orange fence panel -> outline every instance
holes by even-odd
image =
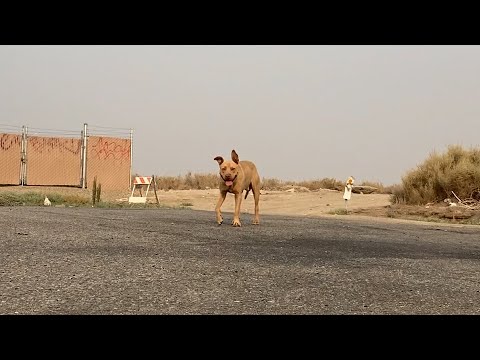
[[[80,186],[81,172],[81,139],[52,137],[29,136],[27,142],[27,168],[26,185]]]
[[[107,137],[89,136],[88,139],[86,163],[87,162],[86,172],[87,188],[91,186],[96,175],[97,179],[97,185],[101,183],[102,189],[109,190],[129,190],[130,186],[131,158],[131,143],[130,139]]]
[[[0,184],[7,185],[19,185],[20,183],[21,153],[21,144],[22,136],[13,134],[0,134]]]

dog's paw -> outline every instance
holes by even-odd
[[[254,225],[259,225],[259,221],[257,220],[255,220],[251,223]]]
[[[239,220],[235,220],[232,222],[232,226],[237,227],[241,227],[241,224]]]

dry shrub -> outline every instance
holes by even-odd
[[[296,185],[305,187],[311,190],[327,189],[334,190],[338,190],[343,189],[344,183],[345,182],[332,178],[321,178],[323,179],[319,179],[307,181],[302,181],[295,184]]]
[[[211,174],[193,174],[192,175],[190,171],[185,177],[185,187],[189,189],[200,189],[213,188],[218,187],[219,177],[217,173]]]
[[[383,186],[383,191],[382,189],[380,190],[382,194],[393,194],[396,189],[402,185],[397,184],[393,184],[395,185]]]
[[[388,192],[386,187],[381,183],[380,182],[368,181],[364,181],[359,185],[373,187],[377,189],[375,192],[375,193],[386,194],[386,193],[390,193],[392,192]]]
[[[389,187],[390,193],[390,199],[389,199],[391,204],[406,204],[406,200],[405,191],[403,186],[398,184]]]
[[[279,180],[275,178],[263,178],[262,180],[261,189],[266,190],[272,191],[276,191],[280,190],[284,187],[286,183],[283,181]]]
[[[343,189],[343,182],[332,178],[328,178],[318,179],[306,181],[307,180],[299,181],[285,181],[274,178],[262,178],[262,190],[281,191],[291,187],[306,188],[311,191],[322,189],[327,189],[336,190]]]
[[[60,202],[62,202],[68,204],[75,204],[79,205],[80,204],[85,205],[83,204],[88,204],[90,200],[88,197],[79,195],[62,195],[62,200],[57,201]],[[49,197],[50,200],[54,200],[56,199],[52,196],[51,198]]]
[[[168,190],[176,190],[180,188],[181,178],[180,176],[175,177],[171,176],[165,176],[159,177],[155,176],[156,186],[157,184],[157,189]]]
[[[469,198],[476,189],[480,188],[480,149],[474,149],[465,150],[460,145],[449,145],[446,154],[439,154],[434,152],[420,165],[415,169],[407,173],[402,179],[404,200],[406,204],[419,205],[425,204],[429,202],[439,202],[445,199],[453,196],[452,191],[461,199]]]
[[[157,189],[168,190],[182,190],[197,189],[218,188],[219,178],[217,173],[203,174],[193,174],[189,171],[186,175],[180,176],[155,176],[157,187]],[[298,182],[281,180],[274,178],[262,178],[261,183],[261,189],[272,191],[280,191],[286,187],[296,186],[299,187],[304,187],[310,190],[327,189],[338,190],[343,189],[343,182],[332,178],[325,178],[320,180],[302,181]]]
[[[201,189],[214,188],[218,187],[218,174],[193,174],[189,171],[186,175],[173,177],[174,176],[155,176],[156,186],[157,184],[157,189],[166,190],[178,190]]]
[[[189,171],[186,175],[180,176],[155,176],[155,180],[157,185],[157,189],[166,190],[182,190],[197,189],[218,188],[219,178],[218,173],[200,174],[193,174]],[[263,177],[261,181],[261,189],[269,191],[281,191],[292,187],[306,188],[311,191],[315,191],[321,189],[325,189],[343,191],[344,185],[344,181],[333,178],[326,178],[310,180],[296,181],[280,180],[276,178],[267,178]],[[372,186],[378,188],[378,193],[391,193],[391,187],[384,187],[381,183],[375,182],[363,182],[364,185]]]

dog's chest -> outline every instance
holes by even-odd
[[[248,189],[244,188],[235,186],[232,186],[227,189],[228,194],[229,193],[240,193]]]

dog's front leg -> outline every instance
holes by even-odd
[[[218,225],[221,225],[223,222],[223,218],[220,210],[223,203],[226,197],[227,192],[220,192],[220,195],[215,209],[216,213],[216,218]]]
[[[235,193],[235,209],[234,216],[232,224],[233,226],[237,226],[240,227],[241,225],[240,218],[240,211],[242,199],[242,194],[241,192],[239,193]]]

